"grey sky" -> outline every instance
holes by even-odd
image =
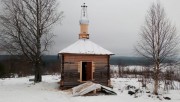
[[[136,43],[139,39],[138,33],[140,30],[141,26],[144,22],[145,16],[147,13],[147,11],[152,3],[152,2],[161,1],[161,3],[165,9],[167,15],[170,20],[175,24],[177,28],[177,31],[180,35],[180,0],[58,0],[60,1],[60,5],[59,9],[63,11],[64,13],[64,18],[61,25],[60,24],[56,26],[55,25],[54,32],[56,36],[54,40],[55,40],[55,44],[51,49],[49,53],[50,54],[56,54],[61,50],[71,44],[78,40],[78,35],[80,32],[79,22],[81,10],[81,6],[84,2],[87,4],[88,8],[88,17],[90,21],[89,28],[90,39],[97,44],[100,45],[106,49],[111,51],[117,55],[126,56],[133,56],[135,52],[134,47]]]

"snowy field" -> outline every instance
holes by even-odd
[[[162,100],[160,100],[154,96],[152,94],[149,98],[148,94],[151,94],[144,91],[143,93],[136,95],[139,97],[135,98],[133,94],[132,96],[128,94],[128,90],[125,89],[125,86],[129,85],[133,85],[137,88],[141,86],[137,79],[121,79],[123,78],[116,79],[112,79],[112,85],[114,86],[113,90],[117,92],[117,95],[112,96],[108,95],[93,96],[81,96],[73,97],[69,94],[65,92],[58,89],[59,86],[57,82],[59,81],[59,76],[53,75],[46,75],[48,76],[43,76],[43,82],[36,84],[32,83],[34,82],[29,82],[29,78],[30,79],[34,77],[13,78],[0,79],[0,102],[180,102],[180,90],[171,90],[167,93],[162,93],[162,97],[166,96],[171,97],[171,100],[166,100],[162,98]],[[148,90],[151,90],[150,86]]]

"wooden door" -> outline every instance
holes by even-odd
[[[85,81],[92,80],[92,62],[82,62],[82,81]]]
[[[92,62],[87,62],[86,77],[87,82],[88,80],[92,80]]]

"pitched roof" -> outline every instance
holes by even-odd
[[[74,43],[66,48],[60,51],[59,53],[63,53],[76,54],[89,54],[104,55],[113,55],[113,53],[107,50],[96,44],[88,39],[80,39]]]

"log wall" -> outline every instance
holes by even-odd
[[[92,62],[93,64],[92,68],[93,72],[92,75],[93,73],[93,80],[91,81],[105,85],[107,85],[108,81],[108,59],[109,55],[84,55],[68,54],[63,54],[64,62],[63,60],[64,64],[63,62],[64,68],[64,74],[62,72],[62,75],[64,75],[62,80],[63,80],[63,87],[65,87],[72,86],[72,87],[81,83],[83,83],[80,80],[80,69],[79,69],[82,61],[83,62]]]

